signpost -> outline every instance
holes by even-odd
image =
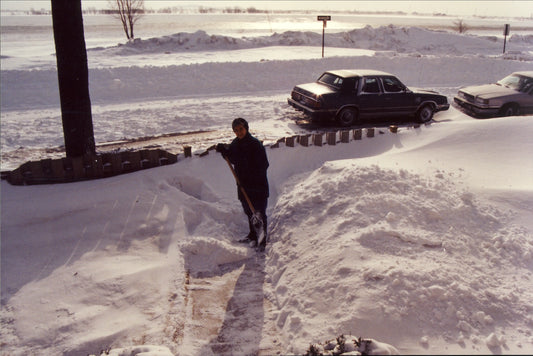
[[[506,43],[506,38],[509,34],[510,30],[510,26],[509,24],[505,24],[504,27],[504,34],[503,32],[504,38],[504,42],[503,53],[505,53]]]
[[[322,44],[322,59],[324,56],[324,43],[325,29],[327,24],[328,23],[326,22],[331,20],[331,16],[327,15],[326,16],[324,15],[320,16],[321,15],[317,16],[317,18],[318,21],[323,21],[323,25]]]

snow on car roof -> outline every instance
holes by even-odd
[[[513,74],[525,76],[533,78],[533,71],[517,71],[519,72],[514,72]]]
[[[342,77],[354,77],[358,76],[379,75],[386,75],[391,76],[392,74],[385,72],[377,70],[369,69],[343,69],[339,70],[330,70],[326,72],[329,73]]]

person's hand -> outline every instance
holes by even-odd
[[[225,145],[221,143],[218,143],[216,146],[216,152],[222,153],[220,154],[225,158],[227,154],[227,149]]]

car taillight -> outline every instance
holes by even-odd
[[[314,108],[320,108],[321,106],[321,97],[322,96],[318,95],[313,99],[315,99],[312,104]]]

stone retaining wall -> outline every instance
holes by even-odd
[[[171,164],[178,162],[178,155],[160,149],[144,150],[96,154],[73,158],[45,159],[38,161],[32,161],[25,163],[13,171],[3,173],[2,179],[6,179],[10,183],[14,185],[24,185],[62,183],[93,179],[103,178],[150,168]],[[281,138],[274,143],[266,146],[272,149],[279,148],[282,142],[287,147],[294,147],[298,145],[306,147],[313,146],[335,145],[339,143],[348,143],[352,140],[361,140],[363,135],[370,138],[375,136],[376,132],[384,133],[383,129],[368,128],[364,129],[354,129],[331,132],[300,135]],[[184,157],[193,157],[192,146],[184,146]],[[206,156],[210,151],[215,149],[215,144],[203,152],[194,154],[200,157]],[[393,133],[397,133],[398,126],[389,126],[388,130]],[[415,128],[420,126],[416,124]]]

